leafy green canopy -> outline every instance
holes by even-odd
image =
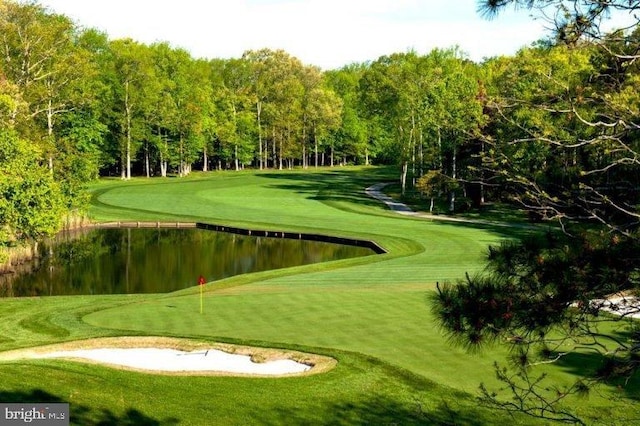
[[[54,180],[48,169],[32,160],[40,157],[39,152],[33,147],[18,138],[14,132],[0,129],[0,223],[2,227],[0,231],[0,245],[6,245],[12,241],[20,239],[34,239],[57,232],[64,211],[63,200],[60,187]]]

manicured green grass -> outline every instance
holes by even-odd
[[[204,315],[199,313],[198,289],[194,288],[167,295],[113,296],[0,300],[0,350],[107,335],[167,335],[303,350],[333,356],[339,360],[338,368],[328,373],[302,378],[275,379],[155,376],[59,361],[12,362],[0,365],[0,400],[32,400],[40,398],[69,401],[77,423],[94,423],[115,418],[119,423],[250,424],[537,424],[522,416],[514,418],[479,407],[474,398],[481,381],[496,387],[491,362],[507,357],[504,347],[473,355],[449,344],[434,322],[425,299],[437,281],[453,280],[482,269],[486,245],[519,236],[527,230],[440,223],[398,216],[364,194],[365,186],[396,177],[383,168],[343,168],[317,171],[252,172],[199,174],[185,179],[142,179],[129,182],[102,181],[95,185],[91,212],[97,220],[192,220],[259,229],[296,231],[372,239],[388,250],[387,254],[234,277],[207,285]],[[609,401],[612,392],[605,388],[604,396],[594,395],[586,401],[574,400],[575,410],[588,418],[621,424],[638,410],[628,399]],[[566,367],[547,369],[556,381],[569,382],[573,371]]]
[[[355,354],[334,353],[340,361],[337,368],[325,374],[298,378],[271,378],[190,377],[151,375],[122,371],[70,362],[31,361],[27,363],[14,362],[3,365],[3,381],[0,396],[1,400],[28,401],[35,399],[48,402],[71,401],[73,424],[199,424],[206,425],[271,424],[295,425],[322,424],[483,424],[491,421],[491,412],[473,407],[473,402],[468,396],[437,385],[426,379]]]

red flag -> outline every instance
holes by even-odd
[[[205,278],[201,275],[200,275],[198,279],[198,285],[204,285],[206,282]]]

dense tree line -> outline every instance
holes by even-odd
[[[488,196],[501,199],[508,194],[527,207],[539,210],[539,217],[598,216],[599,202],[604,202],[621,217],[633,218],[634,198],[617,205],[598,189],[620,170],[635,170],[634,149],[619,141],[618,133],[633,131],[633,119],[625,121],[627,128],[611,124],[609,134],[595,138],[607,114],[634,114],[636,71],[632,39],[612,35],[607,39],[570,36],[578,30],[567,24],[557,38],[520,51],[516,56],[492,58],[476,65],[456,49],[435,50],[424,56],[411,51],[391,54],[363,64],[354,64],[329,72],[304,64],[284,51],[252,50],[235,59],[195,59],[186,51],[161,42],[147,45],[128,39],[110,40],[102,33],[78,26],[65,16],[53,14],[37,4],[1,0],[0,5],[0,32],[3,36],[0,60],[0,126],[4,132],[27,143],[32,148],[31,165],[47,168],[62,195],[66,210],[80,210],[84,204],[83,185],[97,175],[146,176],[187,175],[193,169],[288,168],[343,164],[398,164],[403,191],[413,186],[430,199],[446,198],[450,211],[456,210],[456,197],[464,196],[477,206]],[[571,208],[563,205],[575,185],[587,185],[592,191]],[[625,174],[614,187],[633,186]],[[621,51],[617,56],[603,54],[602,47]],[[602,103],[615,110],[600,112]]]
[[[130,39],[110,40],[103,33],[77,25],[65,16],[52,13],[37,4],[1,0],[0,5],[0,27],[2,50],[0,57],[0,124],[6,145],[27,145],[20,160],[7,156],[1,159],[7,174],[15,168],[13,161],[25,162],[21,172],[48,173],[49,178],[40,181],[56,196],[57,210],[40,203],[18,203],[15,186],[4,180],[4,204],[0,216],[3,226],[2,243],[37,237],[57,229],[63,216],[81,215],[86,202],[85,184],[100,175],[114,175],[126,180],[134,176],[188,175],[194,167],[205,171],[215,169],[318,167],[345,164],[398,163],[404,191],[408,177],[410,185],[427,170],[438,169],[454,179],[460,174],[460,154],[482,122],[482,109],[477,98],[480,67],[468,61],[456,50],[437,50],[424,57],[411,52],[383,57],[371,63],[351,65],[339,70],[322,72],[318,67],[306,65],[285,52],[266,49],[245,52],[239,59],[195,59],[187,52],[163,42],[146,45]],[[37,217],[44,212],[56,212],[57,221],[30,230],[10,219],[15,216]]]

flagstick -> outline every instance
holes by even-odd
[[[203,275],[200,275],[198,279],[198,284],[200,288],[200,314],[203,314],[203,289],[204,285],[206,282],[206,280]]]

